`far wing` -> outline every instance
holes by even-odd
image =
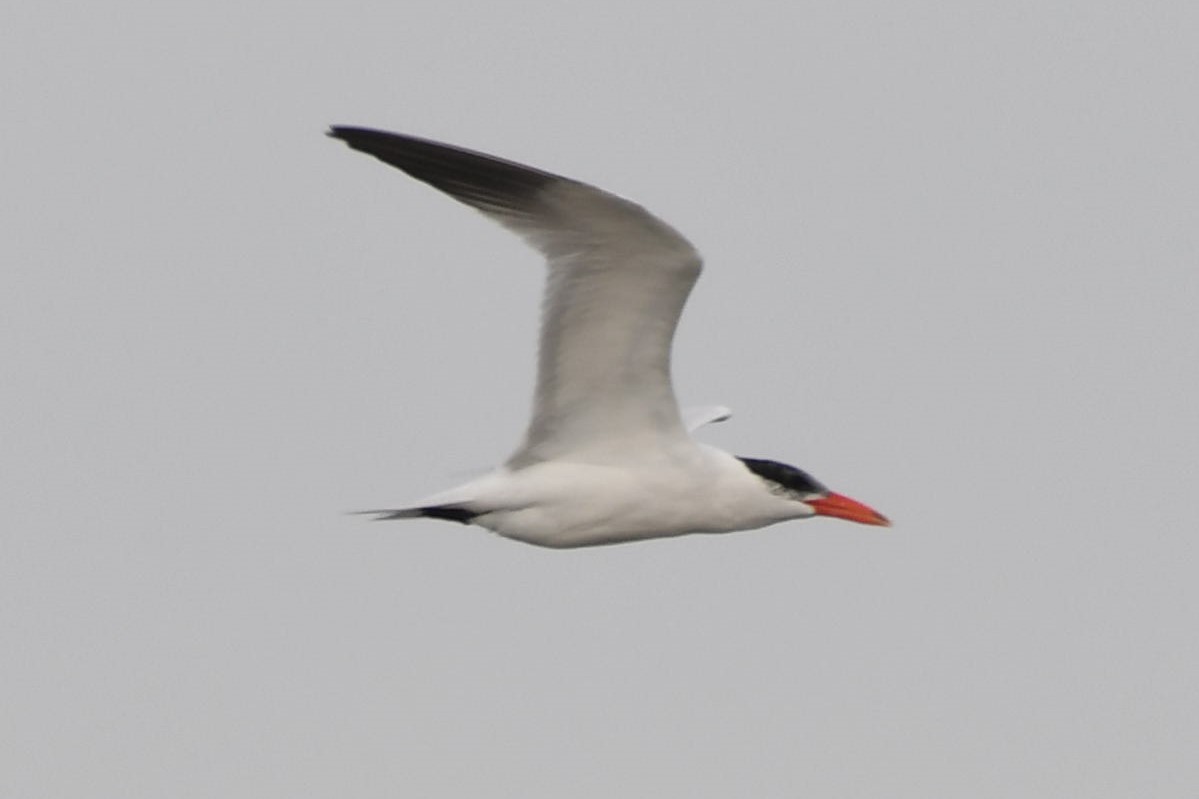
[[[700,406],[684,408],[681,413],[684,426],[689,433],[709,424],[724,422],[732,417],[732,410],[725,406]]]

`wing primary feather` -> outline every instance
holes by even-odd
[[[343,141],[353,149],[369,154],[464,203],[483,211],[534,213],[536,197],[548,186],[556,182],[576,182],[553,174],[477,152],[416,137],[357,127],[333,126],[327,134]]]

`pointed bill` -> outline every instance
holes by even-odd
[[[891,526],[890,522],[886,517],[864,504],[843,495],[830,492],[826,495],[815,499],[808,499],[804,502],[814,508],[817,515],[833,517],[869,525],[884,526]]]

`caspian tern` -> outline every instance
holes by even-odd
[[[548,264],[533,412],[524,441],[506,463],[483,477],[400,508],[372,511],[379,519],[432,518],[477,525],[509,538],[552,548],[580,547],[699,533],[725,533],[820,515],[872,525],[889,525],[888,519],[863,504],[828,490],[804,471],[776,461],[737,457],[691,439],[691,430],[729,417],[729,411],[719,407],[680,412],[670,378],[671,341],[686,300],[701,271],[701,258],[691,244],[676,231],[638,205],[587,184],[480,153],[416,137],[363,128],[337,126],[329,134],[480,211],[517,234],[546,257]]]

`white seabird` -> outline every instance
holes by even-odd
[[[548,259],[534,409],[523,443],[504,465],[480,478],[400,508],[367,512],[386,520],[427,517],[477,525],[518,541],[559,549],[701,533],[725,533],[821,515],[874,525],[889,525],[887,518],[855,500],[832,492],[803,471],[775,461],[734,456],[691,439],[692,429],[730,416],[721,406],[680,412],[670,378],[671,343],[683,306],[701,271],[701,257],[683,236],[636,204],[587,184],[497,158],[425,139],[364,128],[338,126],[328,133],[357,150],[368,153],[478,210],[521,236]]]

